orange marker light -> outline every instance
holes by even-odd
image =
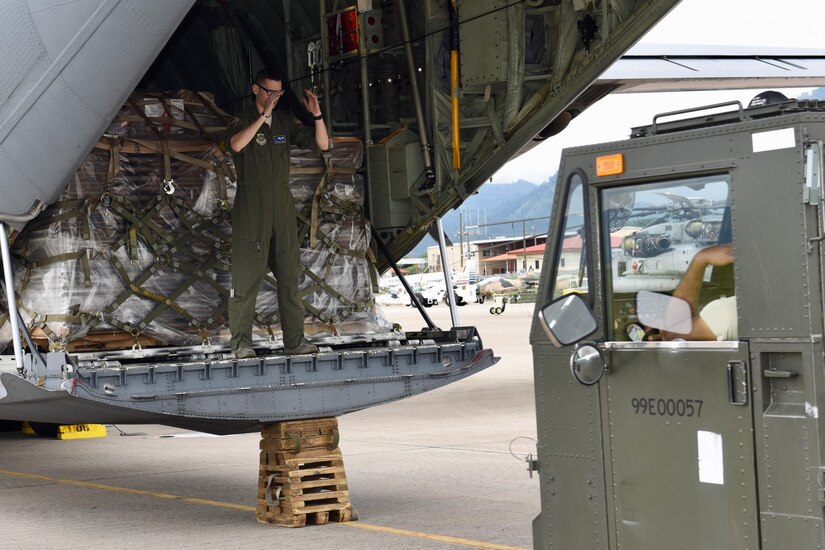
[[[619,153],[615,154],[596,157],[596,170],[597,176],[605,176],[622,174],[624,171],[623,154]]]

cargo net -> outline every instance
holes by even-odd
[[[205,93],[179,92],[172,94],[133,94],[54,204],[26,226],[13,243],[17,299],[23,319],[39,344],[71,351],[227,343],[231,250],[231,209],[236,189],[232,161],[215,143],[223,138],[228,118]],[[369,222],[363,217],[364,181],[356,172],[363,159],[363,145],[357,138],[335,138],[332,155],[324,156],[292,149],[290,185],[295,202],[303,268],[300,290],[305,308],[305,331],[308,339],[328,343],[395,338],[392,324],[382,317],[374,302],[375,270],[370,248]],[[275,278],[268,272],[258,297],[253,338],[282,346]],[[5,303],[0,310],[0,350],[10,340]]]

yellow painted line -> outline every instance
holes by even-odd
[[[522,548],[498,544],[453,537],[395,528],[380,526],[358,522],[348,522],[339,524],[344,526],[397,535],[417,538],[472,547],[487,550],[528,550]]]
[[[168,500],[179,500],[187,503],[232,509],[242,511],[248,511],[255,512],[255,507],[251,506],[187,497],[165,493],[157,492],[76,480],[58,478],[36,474],[0,469],[0,474],[15,477],[42,481],[78,487],[102,490],[113,492],[137,495],[163,499]]]
[[[175,500],[192,504],[216,507],[254,513],[257,509],[252,506],[164,493],[98,483],[60,478],[31,473],[0,469],[0,474],[18,478],[35,480],[71,486],[156,498],[167,500]],[[337,525],[377,532],[447,543],[486,550],[528,550],[523,548],[428,533],[369,524],[358,521],[356,522],[345,522]]]

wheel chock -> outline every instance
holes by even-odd
[[[99,424],[77,424],[73,425],[59,425],[57,433],[57,439],[62,440],[86,439],[95,438],[103,438],[107,436],[107,431],[105,425]]]

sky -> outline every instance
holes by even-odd
[[[810,48],[825,50],[825,39],[822,28],[825,17],[825,0],[785,0],[778,4],[775,0],[683,0],[680,4],[642,39],[641,44],[681,44]],[[492,183],[510,183],[521,179],[538,184],[543,183],[557,171],[562,148],[572,146],[626,139],[631,127],[649,124],[656,114],[690,107],[735,100],[746,104],[763,88],[753,90],[628,94],[612,94],[595,104],[573,120],[565,130],[503,166],[492,178]],[[798,97],[812,88],[778,89],[789,97]]]

